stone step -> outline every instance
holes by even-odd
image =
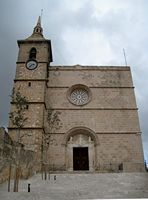
[[[103,173],[99,174],[97,173],[89,174],[75,173],[71,174],[63,173],[62,174],[57,173],[50,174],[50,180],[42,180],[41,174],[37,174],[28,180],[21,180],[19,186],[19,193],[7,193],[7,183],[1,184],[0,187],[0,199],[6,199],[4,200],[13,199],[17,199],[22,200],[27,199],[58,199],[62,200],[62,199],[66,200],[73,199],[87,199],[110,198],[148,198],[148,173]],[[28,183],[30,184],[31,191],[29,194],[27,191]],[[13,188],[13,181],[11,181],[11,188]]]

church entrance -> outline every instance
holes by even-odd
[[[95,144],[93,135],[91,133],[84,129],[76,129],[75,131],[71,133],[71,134],[68,138],[66,146],[66,158],[65,156],[66,162],[66,169],[69,171],[94,171],[95,167],[95,158],[96,154],[95,149]]]
[[[74,172],[76,170],[89,170],[89,164],[88,151],[88,147],[73,147],[73,168]]]

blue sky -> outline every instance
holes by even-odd
[[[0,68],[0,126],[7,126],[8,118],[10,95],[15,74],[16,58],[17,60],[18,49],[16,41],[28,37],[32,32],[42,8],[43,10],[42,23],[45,37],[52,40],[52,44],[54,60],[53,65],[62,65],[66,64],[71,65],[77,64],[88,65],[125,65],[123,53],[123,48],[125,49],[126,53],[127,62],[131,67],[136,96],[137,104],[139,110],[139,114],[145,157],[148,162],[148,137],[147,133],[148,127],[147,119],[148,115],[148,108],[147,104],[148,94],[148,81],[147,77],[148,71],[147,61],[148,55],[148,11],[148,0],[99,0],[73,0],[21,0],[0,0],[0,17],[1,21],[0,30],[0,59],[1,63]]]

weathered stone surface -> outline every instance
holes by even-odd
[[[50,66],[51,48],[49,41],[37,35],[27,40],[23,40],[19,42],[19,52],[14,85],[15,90],[19,89],[22,94],[28,99],[29,105],[24,114],[28,118],[24,126],[21,130],[21,136],[26,135],[21,139],[25,149],[34,151],[36,154],[35,159],[40,163],[44,160],[49,169],[73,171],[73,163],[76,162],[73,153],[73,148],[88,147],[87,158],[90,171],[107,171],[109,170],[118,171],[121,165],[124,171],[144,171],[144,163],[140,129],[136,102],[130,67],[110,66],[83,66],[79,65],[71,66]],[[81,105],[75,105],[75,98],[72,104],[71,97],[72,88],[82,89],[86,88],[88,101]],[[59,117],[60,121],[60,128],[52,130],[48,127],[47,113],[50,108],[61,113]],[[26,63],[30,57],[30,51],[32,47],[36,48],[36,58],[38,65],[36,69],[30,71],[26,67]],[[10,121],[9,126],[9,132],[15,141],[16,138],[16,130]],[[47,143],[43,137],[50,135],[48,151],[44,156]],[[79,99],[82,100],[81,94],[76,93],[74,96],[79,104]],[[12,103],[11,112],[15,109]],[[78,161],[81,162],[81,155]],[[86,97],[84,94],[84,102]],[[36,168],[40,168],[37,164]]]
[[[17,200],[15,199],[24,200],[35,200],[33,199],[40,200],[56,200],[85,199],[137,199],[141,199],[148,198],[148,187],[147,189],[148,181],[148,173],[108,173],[92,174],[83,173],[79,174],[50,174],[50,181],[49,179],[45,181],[41,179],[41,174],[38,174],[28,180],[20,180],[19,191],[18,193],[7,192],[7,184],[0,184],[0,198],[7,200]],[[27,191],[28,182],[30,183],[31,191],[29,194]],[[56,175],[56,180],[53,179]],[[13,186],[10,190],[12,191]]]
[[[1,183],[7,180],[8,180],[9,175],[12,179],[14,175],[14,168],[16,164],[16,160],[18,160],[17,155],[17,151],[16,144],[11,138],[5,130],[4,128],[0,128],[0,183]],[[19,175],[23,178],[27,178],[33,174],[33,167],[35,163],[35,155],[34,151],[28,150],[24,150],[23,146],[22,145],[20,152],[20,157],[19,155],[21,174]],[[11,169],[11,173],[10,171]],[[20,145],[21,147],[21,144]]]

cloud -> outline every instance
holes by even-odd
[[[33,1],[27,0],[0,0],[0,16],[1,20],[0,37],[0,59],[1,63],[0,68],[0,119],[1,125],[7,126],[10,96],[15,72],[15,63],[17,58],[18,48],[16,43],[17,39],[23,39],[31,35],[33,28],[42,9],[44,10],[43,15],[42,22],[44,29],[44,36],[52,40],[53,52],[53,56],[54,60],[53,65],[75,64],[116,65],[124,65],[123,48],[125,48],[126,52],[127,62],[131,67],[137,100],[137,103],[139,108],[141,127],[143,134],[143,136],[145,155],[148,161],[148,138],[147,134],[148,126],[147,120],[148,112],[147,106],[148,92],[147,84],[148,86],[148,81],[147,77],[148,71],[147,63],[148,51],[148,28],[147,24],[148,14],[147,10],[148,4],[148,0],[90,0],[74,0],[53,0],[31,0]]]

